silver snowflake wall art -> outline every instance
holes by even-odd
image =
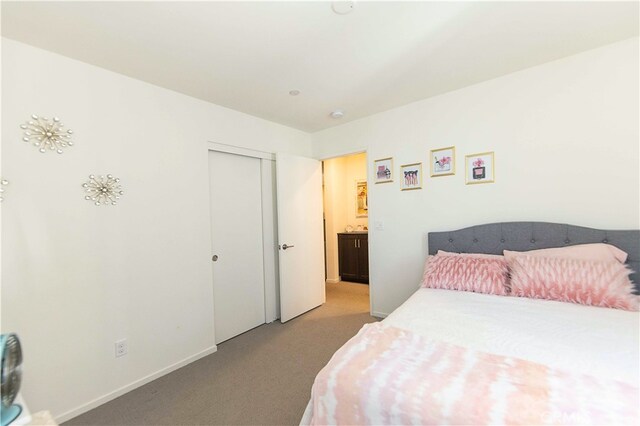
[[[40,152],[44,153],[48,150],[62,154],[64,148],[73,146],[73,142],[71,139],[73,133],[72,129],[64,130],[64,125],[57,116],[50,120],[45,117],[40,117],[36,115],[32,115],[30,120],[26,123],[20,126],[24,130],[23,139],[24,142],[32,142],[34,146],[38,147]]]
[[[0,202],[2,202],[4,198],[3,197],[4,190],[3,186],[5,186],[9,184],[9,181],[5,180],[7,179],[0,178]]]
[[[118,200],[123,193],[121,189],[120,180],[119,178],[114,178],[111,174],[104,176],[89,175],[89,180],[82,185],[86,193],[85,199],[88,200],[93,201],[96,206],[105,205],[116,205]]]

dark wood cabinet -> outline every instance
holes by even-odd
[[[368,235],[364,235],[363,238],[359,238],[358,249],[358,277],[361,282],[368,283],[369,281],[369,275],[368,252]]]
[[[368,234],[364,233],[338,233],[338,240],[339,262],[339,271],[342,281],[348,281],[366,283],[368,284],[369,280],[368,259]]]

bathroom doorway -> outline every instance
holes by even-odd
[[[327,294],[331,291],[349,291],[366,299],[367,308],[369,304],[369,280],[368,203],[367,156],[365,152],[323,160],[323,192],[325,247],[325,272]],[[354,299],[354,303],[363,303]]]

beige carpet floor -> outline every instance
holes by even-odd
[[[359,330],[363,324],[376,321],[369,313],[368,285],[345,283],[327,284],[327,303],[285,324],[277,322],[263,325],[218,345],[217,352],[169,374],[65,423],[71,425],[298,425],[310,396],[311,386],[316,375],[335,351]]]

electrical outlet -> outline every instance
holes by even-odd
[[[126,338],[121,340],[115,342],[115,356],[117,357],[121,357],[127,354],[128,352],[128,346]]]

